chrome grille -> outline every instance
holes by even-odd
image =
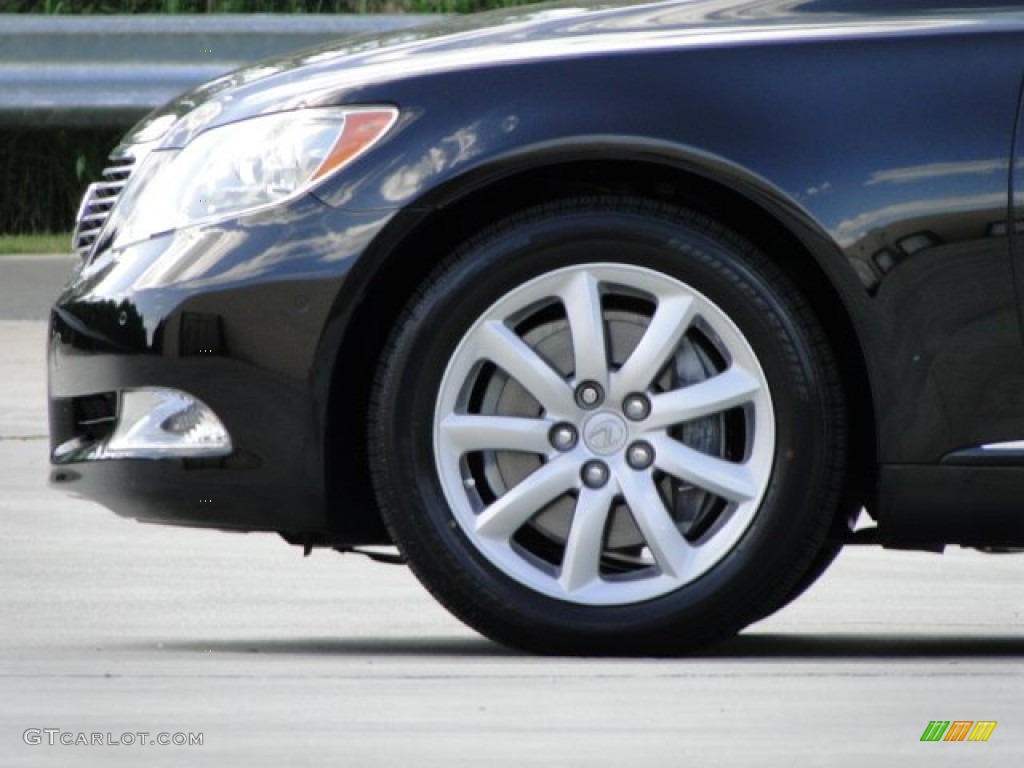
[[[136,163],[136,157],[130,153],[111,157],[113,164],[105,169],[102,173],[103,180],[92,184],[88,187],[80,205],[72,240],[73,249],[83,257],[87,257],[100,234],[123,188],[131,175]]]

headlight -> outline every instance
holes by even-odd
[[[120,206],[126,219],[119,231],[116,246],[194,224],[234,216],[278,203],[301,193],[321,179],[343,167],[376,143],[397,120],[398,110],[392,107],[353,107],[308,109],[256,117],[205,131],[180,150],[153,151],[147,160],[150,166],[139,177],[140,184],[133,190],[127,190]]]

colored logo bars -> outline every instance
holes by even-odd
[[[919,741],[987,741],[997,725],[997,721],[930,721]]]

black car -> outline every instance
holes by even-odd
[[[680,652],[722,639],[779,609],[813,583],[847,542],[939,551],[948,543],[1000,551],[1024,545],[1024,271],[1021,109],[1024,11],[973,4],[850,0],[702,0],[691,2],[536,6],[341,44],[250,67],[201,86],[148,116],[116,148],[103,180],[85,193],[75,237],[83,264],[52,310],[49,350],[52,483],[142,521],[279,533],[292,545],[348,550],[394,543],[428,589],[460,619],[500,642],[544,653]],[[863,508],[875,525],[853,525]]]

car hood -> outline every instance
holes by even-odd
[[[148,115],[125,138],[123,145],[156,142],[165,147],[182,146],[201,130],[257,115],[306,107],[360,102],[360,89],[397,79],[452,70],[631,50],[734,45],[827,37],[924,32],[940,27],[984,24],[976,10],[993,6],[964,0],[683,0],[660,3],[592,2],[558,2],[457,17],[384,35],[354,37],[241,68],[195,88]]]

